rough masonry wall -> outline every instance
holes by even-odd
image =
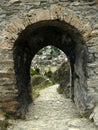
[[[16,103],[14,99],[17,95],[17,91],[15,81],[15,77],[13,67],[13,49],[12,51],[14,41],[16,40],[20,32],[25,29],[27,25],[40,21],[40,20],[57,19],[63,20],[79,29],[79,30],[83,36],[84,40],[85,40],[88,47],[88,56],[89,56],[87,68],[88,74],[87,85],[88,83],[89,94],[94,95],[95,100],[98,100],[98,98],[96,98],[98,94],[98,5],[96,4],[91,6],[84,2],[68,2],[64,0],[4,0],[0,0],[1,5],[0,6],[0,99],[3,103],[2,102],[0,106],[3,110],[6,109],[11,109],[14,111],[15,107],[9,107]],[[12,103],[7,104],[8,106],[7,108],[6,105],[5,101],[9,101]]]

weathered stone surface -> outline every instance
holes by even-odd
[[[95,63],[88,63],[88,67],[95,68],[97,68],[98,66],[98,62],[93,62]]]
[[[90,117],[90,119],[94,120],[94,121],[97,127],[98,125],[98,104],[97,104],[93,112]]]
[[[98,80],[91,80],[87,81],[87,83],[89,87],[93,87],[97,88],[98,84]]]
[[[42,84],[41,83],[46,81],[48,79],[44,76],[40,75],[35,75],[31,77],[31,83],[32,87],[36,85]]]
[[[52,80],[53,80],[59,84],[60,84],[60,86],[63,90],[65,95],[67,96],[65,97],[70,97],[70,67],[69,63],[64,61],[61,65],[54,73],[52,76]]]
[[[21,3],[21,0],[10,0],[9,3],[10,4],[17,4]]]
[[[97,37],[98,35],[98,30],[95,30],[91,32],[91,37]]]
[[[33,107],[32,103],[30,107],[29,106],[29,111],[26,116],[26,120],[16,120],[12,121],[12,125],[8,127],[8,130],[97,130],[97,129],[93,122],[90,121],[86,118],[79,115],[77,110],[74,104],[71,100],[62,95],[57,93],[58,84],[57,84],[40,91],[40,96],[35,100],[35,104]]]
[[[13,61],[13,46],[15,41],[24,29],[28,26],[34,23],[44,20],[53,20],[57,19],[63,21],[64,21],[72,25],[80,31],[84,39],[89,47],[88,50],[88,54],[90,58],[89,58],[87,67],[90,72],[88,77],[86,77],[90,80],[94,80],[96,82],[95,80],[98,79],[98,74],[97,69],[95,72],[95,70],[98,66],[98,30],[97,32],[98,26],[98,4],[95,4],[91,6],[88,5],[90,4],[83,4],[85,3],[84,1],[81,5],[81,1],[79,2],[73,2],[72,4],[68,1],[66,2],[62,0],[51,0],[49,1],[45,0],[39,1],[41,0],[12,0],[8,1],[4,0],[0,0],[1,5],[0,10],[0,78],[10,78],[10,79],[14,77],[15,75],[13,71],[13,62],[9,62],[10,60]],[[95,86],[93,87],[97,89],[96,83],[94,84],[89,82],[87,87]],[[6,85],[7,80],[4,84],[3,79],[1,79],[1,84]],[[73,36],[73,40],[77,37],[78,38],[77,32],[76,34],[75,32],[76,36],[75,38]],[[2,91],[3,88],[1,87],[2,88],[0,92],[0,93],[4,93]],[[72,35],[70,30],[69,36],[70,35]],[[4,91],[5,91],[6,86],[4,86]],[[8,93],[8,98],[11,96]],[[80,41],[79,39],[78,44]],[[10,49],[11,53],[9,51]],[[66,32],[68,31],[67,29]]]

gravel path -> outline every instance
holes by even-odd
[[[29,111],[26,116],[26,120],[21,120],[13,121],[13,125],[8,128],[8,130],[98,130],[98,128],[96,128],[92,122],[85,118],[81,118],[81,116],[79,116],[77,110],[75,106],[70,99],[65,98],[64,96],[57,93],[56,88],[57,90],[58,85],[53,85],[55,86],[52,86],[40,91],[40,97],[35,100],[35,105],[31,105],[29,109]]]

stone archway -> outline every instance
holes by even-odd
[[[69,10],[55,5],[51,5],[50,9],[41,11],[42,10],[35,10],[31,11],[28,13],[23,15],[18,19],[13,22],[9,27],[7,27],[5,32],[6,36],[4,42],[1,46],[2,49],[5,49],[5,46],[13,52],[13,48],[14,50],[14,69],[13,69],[12,65],[11,68],[14,74],[14,70],[15,68],[15,73],[14,75],[16,80],[16,89],[18,90],[17,95],[15,95],[19,104],[18,109],[16,109],[16,113],[18,113],[18,115],[24,114],[27,110],[28,106],[32,101],[31,93],[30,80],[30,75],[29,70],[32,58],[36,54],[38,50],[49,44],[57,47],[64,51],[67,56],[69,57],[71,66],[72,73],[72,77],[71,96],[72,98],[75,102],[80,112],[80,113],[84,114],[89,112],[89,110],[91,110],[93,106],[89,107],[89,103],[87,94],[86,73],[86,61],[87,49],[85,43],[83,39],[87,38],[89,35],[89,29],[88,23],[84,21],[80,21],[78,17],[77,17]],[[49,32],[49,37],[48,35]],[[26,96],[27,98],[24,97]]]
[[[16,78],[16,83],[18,90],[18,99],[17,99],[20,104],[19,109],[19,114],[23,113],[22,114],[22,115],[25,113],[28,107],[28,106],[32,101],[30,81],[30,68],[32,59],[37,52],[44,47],[48,45],[52,45],[57,47],[63,51],[66,54],[70,61],[72,74],[71,93],[71,97],[74,102],[75,100],[75,102],[77,106],[81,111],[82,112],[87,112],[87,99],[88,101],[87,94],[86,74],[86,63],[87,53],[87,49],[80,34],[77,29],[70,25],[62,21],[58,20],[46,20],[48,21],[43,21],[27,26],[27,28],[23,31],[21,33],[16,41],[15,41],[13,49],[14,50],[13,54],[14,58],[14,66]],[[78,37],[77,39],[75,36],[75,35]]]

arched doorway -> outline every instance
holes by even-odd
[[[87,100],[87,88],[86,79],[87,75],[86,71],[87,51],[87,49],[84,42],[82,37],[78,30],[74,27],[62,21],[58,20],[49,20],[45,21],[41,21],[33,24],[26,27],[26,29],[22,31],[17,39],[14,44],[13,49],[14,67],[16,78],[16,83],[18,91],[18,95],[17,99],[19,103],[20,104],[18,109],[17,116],[20,116],[25,114],[30,103],[33,101],[31,92],[30,77],[30,68],[32,59],[37,52],[44,47],[50,45],[52,45],[58,48],[64,52],[67,56],[70,62],[71,68],[71,75],[72,73],[71,82],[71,97],[73,101],[74,101],[81,112],[82,113],[88,112]]]
[[[65,96],[63,97],[69,98],[70,96],[70,87],[71,79],[70,68],[70,64],[67,57],[64,52],[54,46],[49,46],[51,45],[47,46],[38,51],[38,52],[34,57],[31,64],[31,70],[30,68],[31,77],[31,81],[32,91],[34,103],[35,103],[35,99],[40,96],[40,90],[44,89],[50,86],[52,87],[52,85],[56,85],[58,86],[57,90],[58,94],[62,94]]]

